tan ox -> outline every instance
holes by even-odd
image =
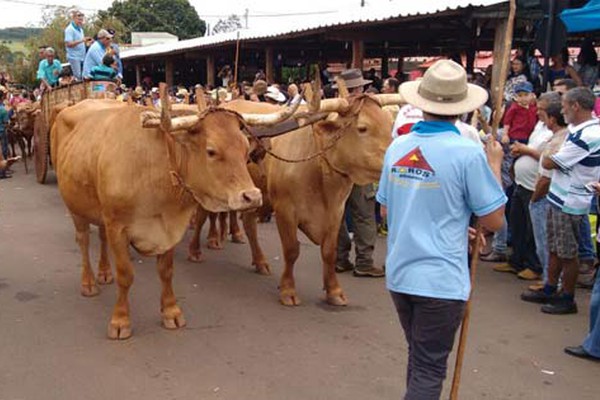
[[[32,141],[34,133],[34,123],[36,116],[40,111],[40,105],[39,101],[34,103],[21,103],[16,105],[13,116],[15,123],[13,127],[16,134],[24,139],[27,145],[27,153],[22,155],[24,157],[32,155]]]
[[[51,130],[51,149],[61,195],[72,215],[82,255],[82,294],[90,296],[98,293],[89,257],[89,224],[99,225],[102,242],[98,281],[109,284],[112,280],[107,252],[107,243],[111,249],[116,265],[118,287],[118,297],[108,328],[109,338],[124,339],[131,335],[128,295],[134,273],[128,250],[130,245],[143,255],[156,255],[162,287],[161,303],[162,321],[166,328],[173,329],[186,325],[182,312],[177,304],[172,285],[174,247],[181,239],[198,202],[207,210],[216,211],[241,210],[261,205],[261,193],[253,184],[246,168],[249,144],[242,131],[243,117],[234,112],[221,109],[172,118],[165,107],[160,115],[148,108],[107,100],[86,100],[60,111]],[[165,87],[163,103],[168,104]]]
[[[285,260],[285,269],[280,281],[280,301],[285,305],[298,305],[300,300],[296,292],[293,270],[300,248],[297,236],[298,229],[305,233],[311,241],[321,247],[324,286],[327,301],[334,305],[346,305],[347,300],[337,279],[335,269],[337,240],[345,203],[353,184],[362,185],[377,181],[380,175],[384,154],[391,140],[392,120],[390,114],[381,108],[382,103],[375,97],[361,95],[344,99],[323,100],[321,110],[338,112],[337,118],[322,121],[286,134],[271,140],[271,151],[278,156],[292,160],[301,160],[317,154],[322,155],[305,162],[283,162],[269,155],[264,160],[267,188],[267,193],[274,209]],[[243,215],[244,226],[252,251],[252,262],[258,273],[270,274],[269,266],[257,240],[256,213],[250,212]],[[239,112],[269,113],[277,109],[267,104],[242,101],[233,101],[225,106]]]

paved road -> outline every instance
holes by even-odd
[[[277,303],[277,281],[282,265],[275,223],[260,225],[260,237],[276,274],[267,278],[251,273],[247,246],[228,243],[224,252],[206,250],[207,260],[198,266],[185,261],[185,247],[180,244],[176,257],[175,289],[189,326],[174,333],[160,327],[159,308],[159,283],[153,259],[135,256],[137,270],[131,295],[134,330],[133,338],[124,342],[111,342],[104,335],[115,298],[115,285],[103,288],[101,295],[90,299],[79,296],[79,251],[74,239],[74,230],[54,182],[41,186],[18,167],[13,179],[0,181],[0,400],[11,399],[188,399],[275,400],[398,399],[402,397],[407,349],[383,281],[341,276],[341,282],[352,304],[345,308],[333,308],[322,303],[319,251],[303,237],[297,273],[297,287],[304,304],[291,310]],[[586,330],[589,292],[579,293],[580,315],[553,317],[540,314],[539,307],[517,300],[524,285],[512,276],[495,273],[487,266],[482,266],[478,277],[473,316],[461,386],[461,399],[526,399],[531,400],[598,399],[600,365],[564,356],[562,347],[580,342]],[[385,243],[379,240],[376,260],[382,263]]]

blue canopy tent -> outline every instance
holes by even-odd
[[[564,10],[560,15],[561,19],[566,26],[569,33],[582,32],[600,30],[600,0],[591,0],[582,8]]]

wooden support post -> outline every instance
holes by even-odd
[[[266,80],[268,84],[270,84],[274,83],[274,56],[273,47],[269,46],[265,48],[265,70]]]
[[[382,56],[381,71],[381,78],[384,79],[389,75],[389,58],[386,51],[383,57]]]
[[[167,58],[165,62],[165,81],[168,87],[172,87],[174,83],[174,81],[173,60],[169,58]]]
[[[352,68],[358,68],[362,71],[363,70],[364,50],[364,41],[356,39],[352,43]]]
[[[214,56],[212,55],[208,55],[206,61],[206,69],[207,73],[206,80],[206,85],[210,85],[210,86],[214,87],[215,83],[215,63]]]
[[[141,72],[141,68],[139,64],[136,64],[135,67],[136,82],[136,86],[141,86],[142,81]]]
[[[506,19],[498,20],[495,31],[493,55],[494,53],[494,58],[492,75],[491,96],[494,105],[497,99],[502,99],[498,92],[501,89],[499,84],[500,82],[501,75],[506,73],[503,69],[502,57],[506,57],[510,58],[510,54],[504,54],[504,45],[506,30],[508,26],[508,22]]]

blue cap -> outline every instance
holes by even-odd
[[[533,91],[533,87],[531,83],[527,81],[523,82],[519,82],[516,86],[515,84],[514,92],[517,93],[521,92],[532,93]]]

